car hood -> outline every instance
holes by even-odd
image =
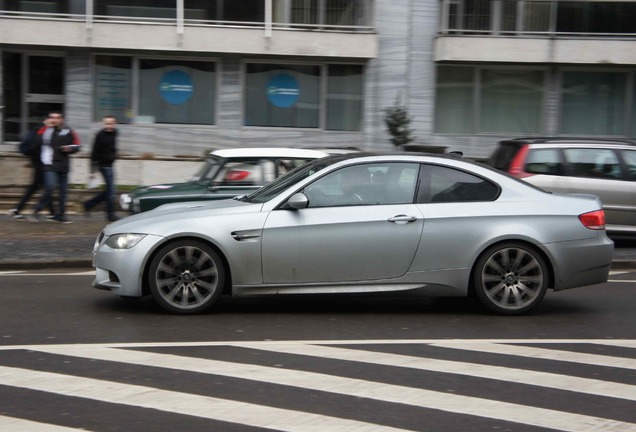
[[[187,195],[193,193],[199,193],[206,190],[207,186],[198,182],[187,181],[189,182],[159,184],[155,185],[141,187],[134,190],[131,194],[137,197],[155,196],[178,195]]]
[[[152,210],[126,217],[106,226],[103,231],[107,235],[128,232],[163,235],[161,227],[166,224],[186,226],[193,220],[215,216],[230,215],[254,212],[259,212],[264,204],[257,204],[239,201],[235,198],[215,201],[200,201],[175,203],[163,205]]]

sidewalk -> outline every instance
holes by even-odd
[[[16,220],[7,215],[0,215],[0,270],[15,270],[49,268],[91,268],[92,250],[96,237],[107,224],[105,213],[92,213],[91,218],[86,218],[82,215],[66,215],[74,223],[64,224],[43,220],[37,223],[29,222],[25,220]]]
[[[82,215],[72,214],[66,216],[74,222],[70,224],[62,224],[43,220],[38,223],[33,223],[23,220],[16,220],[5,214],[0,216],[0,271],[34,269],[71,268],[91,268],[93,243],[100,232],[108,223],[103,212],[93,212],[90,218],[86,218]],[[615,249],[613,269],[636,269],[636,241],[631,244]]]

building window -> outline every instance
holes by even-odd
[[[294,127],[307,128],[318,128],[320,119],[320,95],[321,91],[320,66],[314,65],[290,65],[256,64],[246,64],[245,95],[245,125],[250,126]]]
[[[97,121],[107,115],[114,115],[117,119],[119,123],[130,123],[132,114],[131,86],[132,60],[130,57],[122,56],[104,56],[100,55],[95,57],[95,65],[94,88],[95,99],[94,108],[94,117]]]
[[[484,69],[481,74],[481,84],[479,88],[481,96],[479,132],[492,133],[535,133],[540,131],[543,117],[543,73],[539,71],[502,70]]]
[[[99,120],[106,115],[115,115],[120,123],[129,123],[133,121],[143,123],[209,124],[215,124],[216,84],[215,63],[206,61],[139,59],[136,63],[132,57],[124,56],[96,55],[95,60],[94,93],[95,97],[94,108],[94,119]],[[134,75],[138,75],[139,79],[133,82]]]
[[[139,63],[139,115],[154,123],[205,124],[214,124],[215,112],[215,64],[211,62],[196,61],[163,60],[141,59]]]
[[[567,71],[563,73],[560,134],[607,135],[627,135],[624,125],[624,118],[626,107],[626,74],[618,72],[599,72]]]
[[[435,132],[443,133],[469,134],[473,133],[473,101],[474,95],[474,69],[466,67],[449,67],[443,66],[437,69],[436,101],[435,106]]]
[[[361,129],[361,124],[363,108],[363,79],[362,81],[363,67],[360,65],[328,65],[327,113],[327,124],[326,128],[330,130],[336,130],[357,131]]]
[[[440,66],[437,71],[435,133],[462,134],[489,133],[539,133],[542,129],[542,122],[544,114],[544,72],[540,70],[528,70]]]
[[[363,97],[363,65],[304,65],[247,63],[245,71],[245,110],[244,125],[250,126],[309,128],[322,128],[330,130],[339,130],[356,131],[361,129]]]

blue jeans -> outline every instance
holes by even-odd
[[[40,212],[43,208],[52,206],[53,195],[56,189],[59,189],[59,203],[56,215],[58,217],[64,217],[66,204],[68,184],[68,172],[61,172],[44,170],[44,192],[35,208],[35,213]]]
[[[115,215],[115,203],[114,205],[115,197],[114,176],[113,167],[100,167],[99,170],[103,177],[105,184],[105,189],[89,200],[84,203],[86,210],[90,210],[93,207],[106,200],[106,211],[109,218],[116,216]]]

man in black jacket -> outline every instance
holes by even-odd
[[[91,176],[94,176],[98,170],[103,177],[105,184],[105,189],[92,198],[84,203],[85,215],[95,206],[104,201],[106,202],[106,210],[108,221],[114,221],[118,219],[115,212],[115,191],[113,165],[117,155],[117,139],[116,118],[113,116],[105,116],[103,119],[103,129],[96,134],[94,141],[91,157]]]
[[[64,125],[64,116],[59,112],[52,112],[48,114],[49,127],[44,126],[38,130],[33,140],[33,150],[35,157],[39,156],[43,168],[45,191],[28,220],[35,222],[39,221],[38,214],[41,210],[50,204],[55,189],[59,187],[59,206],[55,216],[52,220],[61,223],[71,223],[65,216],[65,212],[68,183],[68,176],[70,169],[70,155],[79,151],[80,147],[80,140],[74,131]]]
[[[24,155],[29,157],[33,171],[32,181],[26,188],[24,193],[17,206],[9,211],[9,213],[14,219],[25,220],[25,216],[21,212],[28,202],[31,197],[41,188],[44,186],[44,175],[39,153],[38,154],[32,149],[34,139],[40,127],[29,132],[24,138],[20,146],[21,151]],[[49,202],[48,208],[51,215],[46,218],[53,218],[55,215],[53,208],[52,202]],[[47,117],[43,122],[44,127],[49,127],[49,121]]]

